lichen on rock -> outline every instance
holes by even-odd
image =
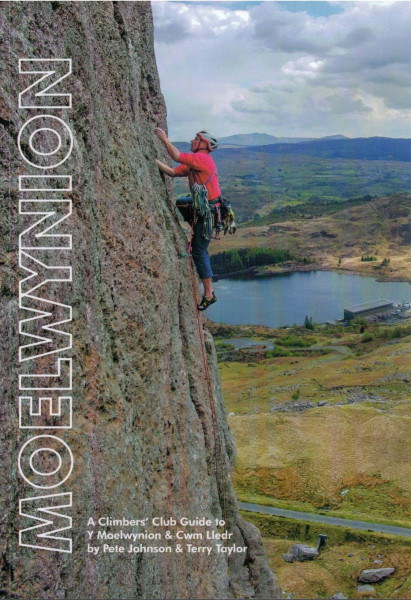
[[[1,264],[1,376],[3,388],[1,454],[4,461],[0,511],[3,517],[1,588],[12,598],[180,598],[281,597],[279,586],[267,563],[259,531],[240,516],[230,477],[236,451],[227,422],[212,337],[205,331],[205,348],[212,389],[211,400],[206,380],[196,311],[191,288],[185,236],[173,207],[171,191],[160,174],[154,160],[163,151],[153,132],[155,126],[166,128],[166,109],[160,88],[153,48],[153,26],[149,2],[20,2],[3,5],[0,17],[6,43],[2,47],[2,98],[0,106],[1,160],[11,182],[2,182],[1,224],[5,258]],[[16,136],[28,114],[18,110],[17,100],[22,84],[18,74],[18,58],[71,57],[74,70],[67,85],[73,99],[73,107],[66,115],[75,140],[73,155],[65,167],[73,176],[73,214],[69,225],[73,238],[73,285],[65,290],[64,302],[73,306],[74,416],[74,429],[65,435],[76,460],[69,486],[73,493],[73,553],[63,554],[19,547],[15,531],[21,524],[16,512],[23,485],[17,472],[18,424],[16,409],[18,361],[18,236],[19,232],[17,175],[27,168],[17,151]],[[248,547],[245,555],[201,554],[143,555],[87,554],[87,519],[104,515],[134,518],[161,516],[224,518],[236,544]]]

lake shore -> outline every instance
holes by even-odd
[[[407,282],[411,284],[411,275],[407,277],[403,274],[384,271],[383,273],[371,270],[366,268],[360,269],[352,267],[331,266],[324,261],[324,264],[318,263],[313,263],[309,264],[297,262],[287,263],[280,266],[271,266],[253,267],[243,270],[220,275],[214,275],[213,279],[216,281],[223,279],[234,278],[251,278],[274,277],[290,273],[320,271],[326,271],[374,278],[377,282]]]
[[[377,199],[374,203],[379,212],[370,213],[368,206],[358,206],[320,217],[290,220],[270,225],[239,227],[235,235],[222,237],[219,241],[210,245],[210,255],[237,249],[263,247],[288,251],[295,257],[305,257],[311,261],[309,264],[296,261],[285,263],[280,267],[263,267],[245,274],[245,276],[270,276],[281,274],[314,270],[325,270],[372,277],[381,282],[411,282],[411,235],[409,231],[409,205],[411,194],[400,197],[396,196]],[[238,274],[229,274],[230,277],[243,276]],[[372,260],[361,260],[365,257]]]
[[[249,270],[241,275],[236,274],[227,280],[215,281],[214,286],[215,293],[219,301],[209,309],[207,316],[217,322],[236,324],[261,324],[270,327],[282,327],[303,324],[307,316],[317,323],[335,322],[344,318],[345,308],[385,299],[394,305],[411,302],[411,290],[409,282],[388,281],[380,282],[373,277],[323,268],[318,270],[311,265],[304,265],[304,270],[283,272],[266,270],[262,273],[256,274],[257,269]]]

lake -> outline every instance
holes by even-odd
[[[215,293],[218,299],[216,304],[207,309],[207,317],[218,323],[264,325],[270,327],[292,326],[293,324],[302,325],[306,316],[311,317],[314,322],[320,323],[342,319],[344,309],[361,303],[382,299],[386,299],[396,303],[411,301],[411,285],[407,282],[379,282],[372,277],[347,274],[329,271],[312,271],[289,273],[268,278],[246,279],[222,279],[213,283]]]

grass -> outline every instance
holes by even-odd
[[[409,163],[387,161],[334,159],[286,154],[275,156],[262,152],[251,152],[247,149],[226,152],[216,152],[215,159],[223,194],[231,199],[238,223],[263,216],[273,210],[280,211],[287,207],[302,205],[301,212],[307,215],[313,213],[318,214],[318,203],[336,204],[367,195],[375,196],[409,191]],[[176,195],[187,192],[188,186],[187,181],[175,178],[174,183]],[[275,213],[271,218],[271,223],[277,219]],[[325,205],[322,212],[328,212]]]
[[[341,407],[324,407],[295,414],[249,414],[229,418],[237,446],[237,461],[232,481],[240,498],[248,500],[249,494],[259,494],[271,499],[283,499],[304,502],[318,510],[327,508],[346,518],[388,518],[406,526],[411,514],[411,482],[407,479],[409,471],[409,423],[403,419],[376,413],[374,408],[350,405]],[[385,439],[384,452],[381,451],[381,439]],[[342,497],[341,492],[346,489],[350,491]]]
[[[235,415],[228,417],[237,447],[237,460],[232,479],[239,498],[244,501],[281,505],[308,511],[327,510],[327,514],[349,518],[390,523],[407,527],[411,514],[410,439],[411,402],[408,383],[410,375],[408,324],[387,327],[366,324],[366,334],[375,338],[364,342],[363,323],[357,323],[342,331],[339,327],[318,328],[314,334],[300,327],[289,330],[270,330],[270,339],[293,339],[297,345],[300,340],[329,346],[330,355],[322,356],[263,358],[257,353],[252,362],[223,362],[219,365],[227,410]],[[362,347],[362,357],[354,355]],[[347,488],[349,493],[340,495]]]
[[[278,353],[257,353],[239,361],[234,353],[219,365],[227,410],[235,414],[228,419],[237,445],[237,461],[232,480],[239,500],[311,512],[323,512],[331,516],[410,527],[411,513],[411,401],[408,384],[411,378],[410,345],[410,322],[400,326],[372,325],[357,323],[346,329],[340,325],[315,329],[314,333],[297,328],[275,330],[216,326],[227,339],[231,336],[251,336],[273,340]],[[376,586],[378,598],[411,598],[411,566],[410,543],[404,540],[320,525],[320,532],[313,525],[266,516],[246,515],[263,532],[266,551],[284,589],[298,598],[326,598],[340,591],[350,598],[357,598],[358,574],[365,568],[373,568],[376,556],[384,555],[384,566],[396,566],[395,575]],[[240,228],[236,235],[212,245],[212,253],[226,249],[259,246],[291,249],[296,254],[308,256],[322,267],[374,274],[375,261],[360,261],[363,255],[376,256],[380,265],[387,256],[391,262],[378,271],[380,277],[410,280],[411,246],[408,238],[411,194],[405,194],[372,201],[376,211],[365,205],[317,218],[296,219],[270,225]],[[286,564],[281,557],[294,542],[315,541],[319,532],[328,534],[332,546],[318,560],[308,563]],[[320,356],[319,348],[328,348],[328,354]],[[312,344],[307,347],[308,335],[313,337]],[[309,402],[314,408],[303,409]]]
[[[242,511],[243,516],[260,529],[270,565],[275,572],[284,591],[296,598],[327,598],[341,591],[347,598],[360,598],[358,591],[358,577],[362,570],[379,567],[395,567],[395,573],[386,580],[374,585],[379,598],[411,598],[411,580],[409,576],[411,563],[411,542],[404,538],[359,531],[343,527],[333,527],[327,525],[287,519]],[[282,553],[288,553],[293,543],[303,543],[316,547],[319,533],[327,535],[327,545],[320,553],[319,557],[313,561],[288,563],[282,559]],[[375,565],[374,560],[383,560],[382,564]]]
[[[240,502],[245,502],[253,504],[258,504],[264,506],[271,506],[279,509],[310,513],[315,513],[329,517],[333,517],[350,520],[360,520],[364,522],[373,523],[396,527],[402,527],[409,528],[410,524],[409,521],[391,519],[372,516],[363,516],[360,518],[355,510],[351,513],[345,509],[343,513],[339,510],[333,510],[329,508],[319,508],[307,502],[295,500],[272,498],[268,496],[252,492],[248,489],[241,491],[237,491],[237,497]]]

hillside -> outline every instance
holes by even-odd
[[[333,136],[329,136],[322,138],[287,137],[278,137],[266,134],[256,133],[251,134],[238,134],[220,138],[220,147],[229,146],[254,146],[276,144],[291,144],[303,142],[333,139],[345,139],[345,136],[339,135]]]
[[[315,263],[308,268],[331,268],[352,271],[376,276],[380,278],[410,280],[411,244],[410,222],[411,214],[411,194],[398,194],[377,199],[319,218],[298,218],[269,225],[240,228],[234,236],[224,236],[218,241],[210,245],[211,254],[237,248],[258,247],[268,247],[291,251],[295,255],[308,257]],[[389,265],[378,269],[385,257],[390,259]],[[375,261],[361,261],[362,256],[375,256]],[[279,266],[276,271],[282,271]],[[288,268],[293,269],[292,264]]]
[[[217,344],[225,400],[237,447],[237,458],[233,481],[239,498],[246,502],[312,513],[322,516],[409,527],[411,512],[411,447],[410,428],[411,406],[409,387],[411,368],[409,357],[411,322],[409,317],[400,323],[389,325],[382,323],[353,323],[348,328],[341,325],[271,329],[262,327],[213,325],[214,334],[221,337]],[[348,598],[364,598],[358,587],[358,575],[362,569],[374,569],[376,565],[395,567],[395,576],[375,587],[374,598],[410,598],[411,543],[409,539],[358,531],[347,526],[334,526],[307,521],[301,514],[300,520],[246,513],[261,530],[268,556],[284,590],[298,598],[329,598],[339,590]],[[300,564],[286,562],[280,554],[289,553],[292,544],[303,542],[316,547],[319,533],[328,535],[327,546],[317,559]],[[240,338],[244,347],[236,350],[233,338]]]
[[[411,502],[409,417],[411,408],[408,386],[411,373],[407,358],[411,327],[409,320],[402,337],[394,327],[367,328],[367,334],[356,331],[325,332],[320,328],[309,334],[312,350],[299,357],[297,343],[303,333],[296,332],[295,356],[291,347],[287,346],[290,356],[267,358],[262,354],[247,362],[223,361],[220,366],[226,403],[238,450],[238,458],[233,478],[237,492],[242,500],[306,510],[314,512],[324,508],[333,516],[390,522],[407,527],[411,513]],[[266,340],[289,336],[289,332],[273,331]],[[329,349],[327,354],[316,353],[315,346]],[[384,438],[384,452],[380,451]]]
[[[411,162],[411,140],[407,139],[376,137],[369,138],[341,139],[326,139],[309,141],[291,145],[287,144],[275,144],[264,146],[261,151],[273,154],[280,154],[284,153],[319,157],[326,158],[339,158],[361,160],[382,160]]]
[[[230,146],[255,146],[275,144],[291,144],[303,142],[340,139],[349,139],[342,135],[327,136],[322,138],[289,137],[278,137],[262,133],[253,133],[249,134],[236,134],[228,136],[219,137],[219,147]],[[174,142],[179,148],[186,147],[187,141],[177,141],[179,142]]]
[[[401,140],[385,138],[367,138],[363,139],[326,139],[294,144],[275,144],[251,147],[220,148],[214,154],[223,194],[231,199],[238,224],[266,216],[285,207],[298,208],[303,214],[318,216],[319,207],[336,205],[334,210],[338,210],[338,203],[350,201],[369,195],[373,197],[410,192],[411,184],[409,165],[411,154],[411,140]],[[176,194],[188,192],[187,180],[175,178],[174,183]],[[181,151],[189,151],[188,145],[179,145]]]

